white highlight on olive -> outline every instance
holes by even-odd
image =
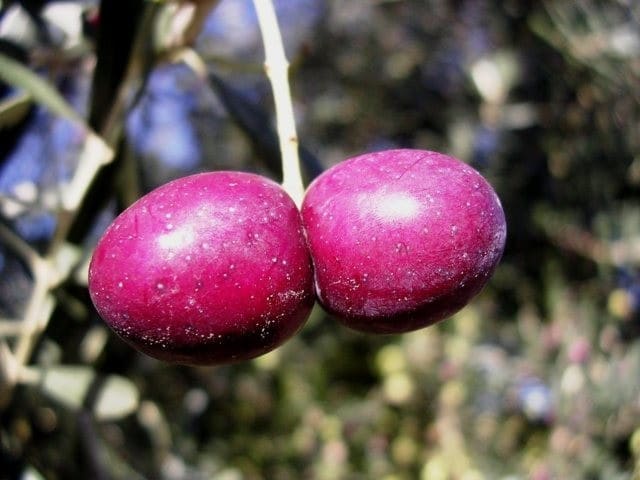
[[[413,218],[420,212],[420,204],[413,196],[399,192],[394,192],[384,195],[376,195],[367,199],[372,202],[371,207],[376,216],[385,221],[393,221],[408,220]]]
[[[196,233],[191,225],[186,225],[179,228],[170,230],[166,233],[159,235],[157,239],[158,245],[161,249],[171,252],[185,247],[193,243],[196,238]]]

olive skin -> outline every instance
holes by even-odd
[[[98,313],[113,330],[128,343],[145,354],[167,362],[200,365],[227,363],[253,358],[274,349],[298,331],[309,316],[314,301],[311,264],[298,209],[281,187],[270,180],[250,173],[218,171],[193,175],[172,181],[147,194],[119,215],[108,228],[96,246],[89,269],[89,293]]]
[[[313,262],[316,294],[322,306],[347,326],[359,331],[386,334],[407,332],[433,324],[453,314],[467,304],[483,287],[494,271],[503,253],[506,239],[506,222],[501,204],[492,187],[477,171],[459,160],[440,153],[409,149],[397,149],[360,155],[335,165],[317,178],[307,189],[301,211]]]

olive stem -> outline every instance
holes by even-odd
[[[275,104],[277,128],[280,148],[283,173],[283,180],[282,185],[285,190],[292,198],[298,207],[301,205],[304,192],[298,152],[298,141],[288,76],[289,63],[286,57],[275,11],[271,0],[253,0],[256,11],[264,45],[265,55],[264,70],[271,84]]]

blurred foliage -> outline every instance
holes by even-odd
[[[326,167],[360,152],[399,146],[448,151],[479,169],[496,187],[508,216],[509,238],[504,260],[486,290],[456,317],[424,330],[399,336],[368,336],[348,331],[318,309],[300,334],[276,351],[250,362],[211,369],[165,365],[136,353],[107,330],[90,305],[84,273],[92,245],[116,212],[142,193],[174,177],[201,170],[236,169],[257,171],[275,177],[271,96],[261,68],[262,47],[250,0],[224,0],[205,18],[194,44],[213,76],[201,76],[188,63],[154,50],[154,38],[177,28],[168,15],[160,32],[149,28],[163,2],[0,2],[0,53],[25,65],[53,88],[116,149],[116,160],[98,174],[65,238],[58,237],[69,213],[60,208],[60,194],[86,159],[87,128],[61,116],[50,104],[16,86],[0,85],[0,359],[3,373],[11,370],[4,350],[19,347],[35,286],[27,247],[59,259],[58,247],[66,245],[71,267],[50,294],[51,316],[14,388],[0,388],[0,478],[190,479],[384,479],[463,480],[640,479],[640,3],[631,0],[535,1],[458,0],[276,1],[291,67],[299,136],[306,149],[309,177],[317,159]],[[109,118],[109,112],[122,103],[122,115]]]

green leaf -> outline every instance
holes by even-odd
[[[32,102],[30,95],[22,92],[21,94],[13,95],[6,99],[0,102],[0,129],[9,128],[16,125],[24,119],[28,113]]]
[[[22,480],[45,480],[45,477],[37,470],[32,466],[30,465],[24,469],[20,478]]]
[[[55,366],[48,368],[36,368],[39,372],[40,386],[46,395],[71,409],[78,409],[83,406],[86,396],[97,376],[95,371],[89,367],[83,366]],[[116,420],[133,412],[137,409],[139,401],[139,392],[133,383],[124,377],[116,375],[109,375],[101,381],[93,406],[93,411],[97,420]]]
[[[137,389],[133,383],[121,376],[112,375],[107,377],[103,386],[99,393],[94,406],[94,412],[98,420],[116,420],[134,412],[137,409],[139,401],[139,394]]]
[[[41,387],[44,393],[53,399],[72,409],[77,409],[81,407],[90,385],[95,377],[95,372],[91,368],[80,366],[57,366],[49,368],[43,368],[41,371]]]
[[[0,53],[0,79],[17,88],[22,89],[31,95],[35,101],[45,106],[56,114],[74,121],[84,123],[83,119],[79,115],[73,108],[52,85],[34,72],[19,62],[4,54]]]

